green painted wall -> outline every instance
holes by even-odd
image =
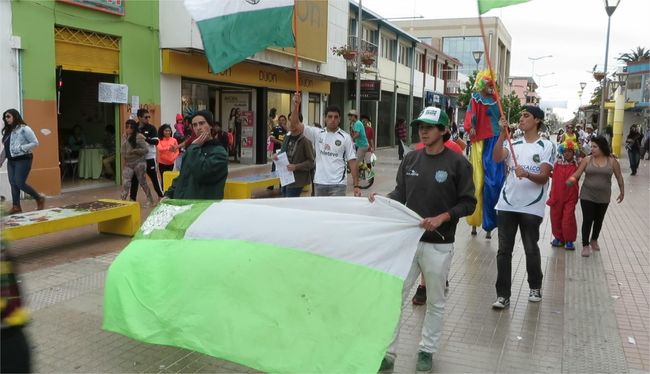
[[[93,31],[121,37],[119,83],[129,85],[129,96],[138,95],[141,103],[160,103],[160,86],[159,13],[158,0],[125,0],[125,16],[118,16],[51,0],[12,0],[13,34],[21,37],[22,45],[22,84],[24,99],[32,100],[55,100],[56,94],[54,26],[58,25]]]

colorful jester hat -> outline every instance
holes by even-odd
[[[480,92],[487,88],[495,88],[496,75],[489,69],[485,69],[485,70],[478,72],[476,78],[474,86],[475,90]]]
[[[560,144],[558,148],[558,153],[563,154],[565,150],[570,150],[574,152],[575,154],[579,149],[579,147],[577,143],[571,140],[566,140],[566,141]]]

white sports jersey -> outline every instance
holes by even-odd
[[[502,211],[507,211],[531,214],[542,217],[544,216],[546,198],[549,182],[542,185],[535,183],[526,178],[519,178],[515,175],[513,158],[508,154],[507,161],[508,172],[497,203],[495,209]],[[540,174],[542,164],[548,164],[552,167],[556,158],[555,155],[555,146],[551,141],[541,138],[532,143],[525,143],[524,137],[512,143],[518,164],[531,174]],[[507,141],[502,145],[509,151]]]
[[[340,129],[335,132],[330,132],[325,129],[314,127],[304,126],[304,136],[312,142],[316,155],[315,161],[316,165],[316,170],[314,178],[314,183],[328,185],[343,185],[347,184],[346,175],[346,165],[349,160],[356,159],[356,154],[354,148],[354,144],[350,135],[346,132]]]

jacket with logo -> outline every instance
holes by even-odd
[[[426,231],[421,238],[421,241],[432,243],[454,243],[456,227],[460,218],[472,214],[477,204],[474,183],[472,177],[472,167],[465,157],[445,148],[441,153],[434,155],[427,154],[425,149],[409,152],[400,165],[397,174],[397,183],[395,189],[389,193],[388,197],[404,204],[423,218],[433,217],[446,212],[451,216],[450,221],[444,223],[435,231]]]

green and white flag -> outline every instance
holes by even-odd
[[[479,10],[479,14],[483,14],[494,8],[500,8],[509,6],[530,1],[531,0],[477,0]]]
[[[235,64],[270,46],[283,47],[293,47],[295,43],[292,27],[294,0],[185,0],[185,6],[191,16],[197,24],[202,38],[204,49],[211,68],[216,73],[221,72]]]
[[[424,230],[418,226],[422,218],[396,201],[378,197],[372,205],[366,198],[321,198],[234,200],[217,202],[172,200],[161,203],[148,218],[135,238],[116,259],[109,269],[105,287],[104,328],[144,342],[182,347],[241,364],[264,372],[327,373],[376,372],[399,323],[403,282],[411,266],[418,242]]]

